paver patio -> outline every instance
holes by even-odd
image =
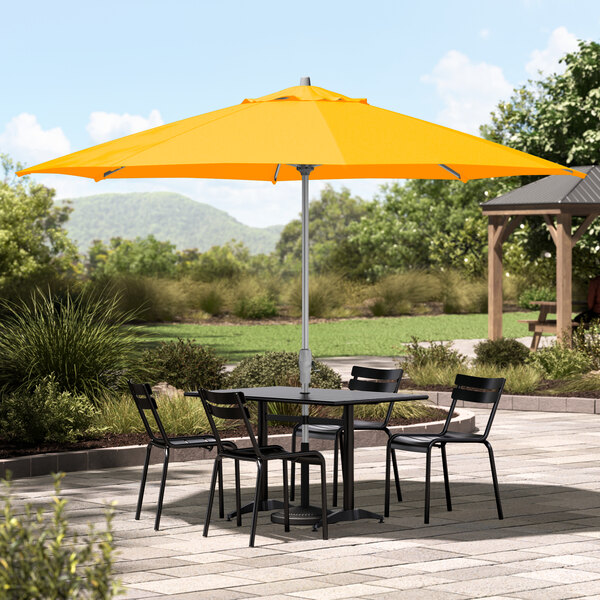
[[[268,513],[261,513],[255,548],[248,548],[249,516],[240,530],[231,522],[219,520],[215,510],[208,539],[201,536],[212,460],[171,464],[160,531],[152,530],[160,467],[151,467],[142,520],[133,520],[141,468],[127,468],[68,474],[63,481],[63,495],[69,499],[69,516],[78,531],[86,532],[88,520],[103,525],[102,500],[118,500],[114,529],[119,554],[116,569],[127,588],[127,598],[161,598],[226,600],[239,598],[284,599],[408,599],[511,598],[534,599],[600,598],[600,415],[499,411],[490,438],[495,450],[505,516],[503,522],[497,519],[486,451],[478,447],[449,447],[448,456],[454,511],[446,512],[440,459],[434,455],[431,525],[423,525],[424,456],[398,452],[405,502],[392,504],[391,516],[382,524],[369,520],[331,525],[328,542],[308,528],[294,528],[286,535],[282,526],[269,523]],[[369,510],[383,511],[384,448],[356,449],[356,504]],[[19,501],[44,502],[51,496],[51,480],[48,476],[14,481],[14,490]],[[252,466],[242,465],[243,500],[252,497],[255,473]],[[226,510],[234,507],[233,467],[225,464]],[[281,497],[280,468],[270,468],[271,496]],[[316,478],[311,497],[318,503],[318,485]],[[325,453],[331,471],[331,452]],[[485,410],[473,409],[483,419]]]

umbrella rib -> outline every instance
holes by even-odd
[[[461,178],[461,174],[444,164],[439,164],[440,168],[441,167],[453,175],[458,179],[460,180]]]

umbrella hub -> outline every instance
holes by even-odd
[[[352,98],[320,87],[304,84],[295,86],[262,97],[251,99],[245,99],[242,104],[251,103],[293,101],[314,101],[337,102],[347,102],[368,104],[366,98]]]

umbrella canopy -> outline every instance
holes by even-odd
[[[319,166],[311,174],[311,179],[362,178],[411,178],[463,180],[511,175],[580,174],[555,163],[461,132],[369,105],[365,99],[357,99],[310,85],[300,85],[255,99],[247,99],[238,105],[168,124],[79,151],[20,171],[19,175],[35,173],[58,173],[87,177],[95,180],[124,178],[173,177],[258,180],[272,181],[298,180],[302,177],[294,166],[304,164]]]

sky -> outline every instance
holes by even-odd
[[[577,39],[600,41],[600,18],[596,0],[468,0],[407,2],[402,0],[276,2],[269,0],[175,0],[31,1],[24,4],[0,0],[0,55],[3,59],[0,80],[0,151],[29,166],[130,133],[240,103],[246,97],[258,97],[298,84],[301,76],[311,76],[311,83],[352,97],[366,97],[370,104],[475,134],[500,100],[509,100],[513,89],[544,74],[560,71],[559,57],[577,48]],[[34,179],[56,189],[58,198],[131,191],[175,191],[228,212],[242,223],[259,227],[285,223],[297,217],[301,206],[299,182],[253,182],[198,179],[153,179],[100,181],[62,175],[37,175]],[[384,180],[329,181],[334,188],[348,187],[352,193],[371,200]],[[313,199],[327,182],[311,182],[310,194]]]

